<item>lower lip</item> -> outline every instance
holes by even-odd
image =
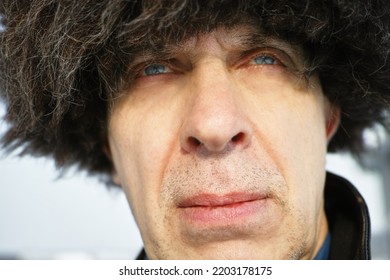
[[[265,206],[267,198],[262,199],[253,200],[223,205],[215,206],[199,206],[179,208],[181,213],[182,218],[191,223],[207,225],[225,225],[240,222],[244,223],[252,217],[257,216],[261,213],[265,211]]]

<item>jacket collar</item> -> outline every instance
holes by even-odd
[[[364,259],[364,260],[371,259],[370,248],[370,220],[367,206],[362,196],[350,182],[343,178],[328,172],[327,174],[325,188],[325,207],[332,241],[330,251],[330,259],[347,259],[351,260]]]

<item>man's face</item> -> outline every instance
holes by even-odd
[[[337,126],[338,118],[324,96],[317,77],[305,79],[301,74],[305,67],[304,53],[300,48],[277,39],[265,38],[250,28],[240,26],[229,30],[221,28],[210,33],[194,37],[159,53],[150,53],[146,50],[135,59],[133,68],[138,70],[134,85],[117,100],[110,112],[109,125],[109,146],[115,168],[114,180],[123,187],[140,230],[148,257],[154,259],[259,259],[314,258],[326,235],[327,224],[323,206],[326,145]]]

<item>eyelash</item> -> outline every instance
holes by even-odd
[[[261,56],[257,56],[253,58],[253,59],[255,63],[256,64],[257,64],[257,60],[259,59],[263,60],[264,64],[267,65],[276,65],[274,64],[279,62],[274,58],[272,56],[266,55],[259,55]]]
[[[163,61],[159,62],[157,61],[155,62],[151,62],[143,63],[135,68],[135,73],[137,73],[136,77],[149,77],[163,75],[177,72],[175,70],[169,62]],[[147,72],[149,67],[151,72],[148,74]],[[160,69],[163,67],[165,69]],[[154,71],[155,71],[155,73],[151,73]]]
[[[277,54],[278,51],[266,51],[262,50],[258,51],[259,50],[251,52],[252,53],[248,55],[248,59],[245,59],[243,63],[238,66],[240,66],[244,64],[247,64],[257,66],[277,66],[286,67],[285,59],[280,58],[282,55]],[[267,59],[270,58],[274,60],[272,64],[262,64],[250,63],[253,61],[258,58],[263,58]]]

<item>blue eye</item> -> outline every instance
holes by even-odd
[[[254,63],[254,64],[259,65],[273,65],[277,64],[277,60],[270,56],[264,55],[260,55],[262,56],[258,56],[253,59]]]
[[[144,68],[143,74],[146,76],[150,76],[154,75],[163,74],[170,72],[169,68],[162,64],[152,64]]]

